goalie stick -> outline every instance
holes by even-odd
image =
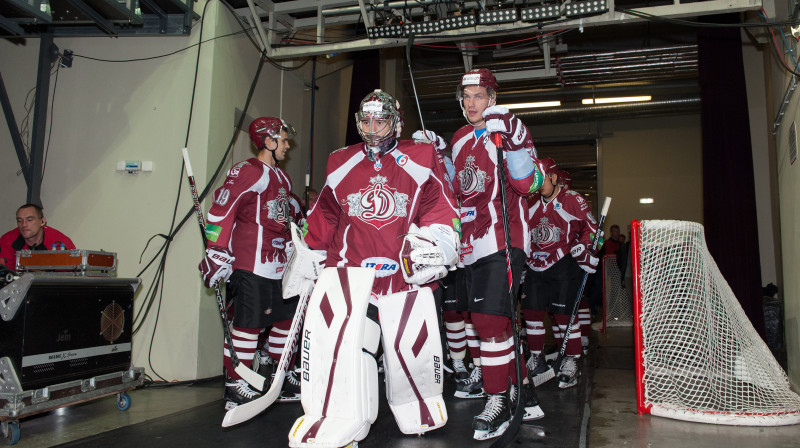
[[[577,314],[581,297],[585,288],[588,276],[588,272],[584,272],[581,284],[577,296],[574,302],[573,308],[559,351],[558,356],[553,364],[554,371],[558,372],[563,361],[569,336],[572,330],[573,324]],[[597,231],[591,245],[590,252],[592,256],[596,253],[597,248],[604,223],[611,201],[611,197],[606,197],[603,206],[598,224]]]
[[[230,356],[236,373],[249,384],[261,391],[266,383],[266,378],[260,375],[242,363],[239,359],[235,351],[229,327],[224,303],[222,299],[219,282],[215,282],[213,285],[223,327],[223,331],[226,343],[228,344]],[[203,240],[204,248],[206,243],[205,228],[205,223],[201,206],[199,201],[196,184],[194,178],[188,154],[188,148],[183,148],[182,153],[195,209]]]
[[[522,361],[520,347],[520,339],[518,325],[518,315],[516,303],[513,293],[513,277],[510,254],[511,246],[510,227],[507,206],[507,202],[505,186],[505,165],[502,136],[498,133],[493,133],[494,140],[497,150],[498,172],[499,187],[501,193],[504,231],[505,235],[508,290],[508,299],[511,303],[512,313],[512,329],[514,349],[515,367],[518,391],[513,415],[506,430],[492,443],[491,448],[505,447],[511,443],[520,427],[525,410],[524,401],[524,392],[522,388],[523,377],[522,372]]]
[[[297,308],[289,332],[286,337],[286,343],[276,368],[276,372],[269,390],[260,397],[252,401],[237,406],[226,413],[222,423],[222,427],[229,427],[246,421],[261,413],[274,403],[280,394],[287,370],[300,335],[309,300],[314,284],[312,280],[307,280],[301,292]]]
[[[411,64],[411,48],[413,44],[414,34],[410,34],[408,38],[406,48],[406,57],[408,66],[409,74],[411,81],[420,120],[420,124],[423,130],[423,134],[427,137],[426,131],[422,115],[420,104],[415,85]]]

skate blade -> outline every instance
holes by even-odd
[[[547,437],[544,428],[540,426],[524,423],[525,432],[527,435],[531,435],[542,438]]]
[[[525,412],[523,416],[523,421],[531,421],[540,419],[544,417],[544,413],[539,405],[535,406],[525,407]]]
[[[301,400],[301,395],[299,394],[294,394],[286,393],[282,392],[279,396],[276,401],[281,402],[287,403],[288,402],[296,402]]]
[[[548,368],[548,370],[540,374],[533,376],[532,381],[533,379],[533,385],[537,387],[555,377],[555,372],[552,368]]]
[[[495,431],[481,430],[475,430],[473,437],[476,440],[486,440],[498,437],[504,433],[509,426],[509,422],[507,421],[499,426]]]
[[[458,391],[455,392],[454,395],[455,398],[466,399],[472,399],[485,398],[485,393],[482,389],[481,391],[473,393]]]

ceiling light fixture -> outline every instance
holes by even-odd
[[[640,198],[639,200],[640,204],[652,204],[654,203],[654,199],[652,198]]]
[[[523,103],[507,104],[502,106],[510,110],[511,109],[523,109],[532,108],[553,107],[557,107],[561,106],[561,101],[545,101],[543,102],[535,102]]]
[[[560,5],[556,4],[552,5],[544,5],[527,8],[521,8],[520,12],[522,21],[532,22],[558,18],[561,16]]]
[[[591,98],[582,100],[582,104],[586,105],[597,104],[619,103],[628,102],[642,102],[651,101],[652,97],[650,96],[633,96],[631,97],[602,98]]]
[[[565,15],[568,17],[577,17],[595,15],[603,13],[609,10],[606,0],[588,0],[590,1],[573,2],[566,4],[565,11]]]
[[[449,17],[438,21],[442,23],[442,29],[445,30],[457,29],[469,27],[474,27],[476,23],[475,16],[470,13],[462,14]]]
[[[478,20],[480,24],[485,25],[509,22],[515,22],[517,19],[517,10],[512,8],[513,9],[499,9],[479,12]]]

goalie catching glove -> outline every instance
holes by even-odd
[[[458,258],[459,239],[456,233],[451,227],[441,224],[434,224],[420,228],[414,224],[410,225],[409,232],[404,238],[403,244],[400,253],[403,277],[407,283],[421,285],[443,278],[449,269],[454,269]]]
[[[290,228],[293,249],[289,255],[283,280],[282,296],[286,299],[299,295],[304,288],[307,282],[312,282],[318,278],[323,268],[324,269],[327,256],[326,251],[310,249],[303,239],[302,232],[295,223],[291,223]]]
[[[232,264],[235,258],[231,252],[225,248],[219,247],[209,247],[206,251],[206,257],[200,263],[198,267],[201,273],[205,286],[209,288],[221,279],[223,282],[227,282],[233,271]]]
[[[586,244],[580,243],[571,248],[571,254],[573,258],[583,270],[590,274],[595,273],[598,265],[599,259],[591,254]]]

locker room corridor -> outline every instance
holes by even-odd
[[[512,446],[581,447],[605,448],[616,447],[743,447],[796,447],[800,438],[800,425],[784,427],[736,427],[686,422],[636,414],[632,328],[611,328],[604,334],[594,331],[592,335],[592,349],[582,365],[583,374],[578,386],[561,391],[553,379],[538,389],[540,401],[546,416],[531,426],[523,425]],[[59,446],[68,447],[221,447],[286,446],[286,435],[294,420],[302,413],[300,403],[276,404],[256,418],[236,427],[223,429],[219,426],[223,417],[222,380],[218,378],[192,384],[169,387],[146,387],[131,392],[132,403],[128,411],[119,411],[112,396],[21,419],[21,441],[14,446],[21,448]],[[401,435],[382,394],[378,419],[367,437],[359,446],[389,448],[490,446],[490,441],[479,442],[472,439],[471,419],[482,410],[483,401],[447,399],[449,418],[447,426],[421,437]],[[452,398],[453,384],[449,379],[445,387],[445,395]],[[545,437],[538,436],[540,429],[545,431]]]

